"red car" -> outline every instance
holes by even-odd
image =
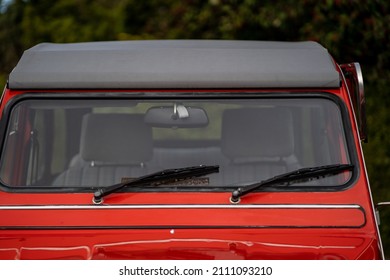
[[[337,65],[325,48],[314,42],[292,42],[171,40],[167,41],[134,41],[61,44],[40,44],[26,51],[10,76],[1,100],[0,213],[0,259],[326,259],[382,259],[383,252],[361,146],[366,137],[363,84],[359,63]]]

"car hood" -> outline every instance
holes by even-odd
[[[1,238],[0,258],[5,259],[154,259],[199,259],[203,260],[220,259],[224,260],[231,259],[355,259],[359,258],[372,259],[377,258],[377,240],[366,236],[349,235],[341,232],[319,232],[315,233],[305,230],[292,231],[242,230],[221,229],[217,230],[175,230],[145,230],[110,232],[104,232],[98,233],[89,231],[81,232],[57,232],[36,234],[32,233],[28,234],[6,235]]]
[[[0,213],[0,258],[5,259],[335,259],[378,258],[379,246],[378,237],[372,227],[368,226],[365,211],[358,205],[171,205],[114,205],[84,206],[61,205],[41,206],[11,206],[2,206]]]

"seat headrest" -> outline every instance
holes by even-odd
[[[80,150],[81,158],[88,161],[107,163],[122,164],[138,164],[148,161],[152,156],[153,147],[152,144],[152,128],[144,124],[143,115],[139,114],[103,114],[88,114],[84,116],[82,124]]]
[[[291,110],[284,108],[248,108],[244,109],[229,109],[224,112],[222,128],[222,150],[225,155],[232,160],[241,160],[263,158],[285,157],[291,155],[294,150],[294,145],[293,124]]]

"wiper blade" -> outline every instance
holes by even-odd
[[[97,204],[101,203],[103,198],[108,195],[126,187],[134,186],[138,186],[148,184],[156,183],[163,184],[172,181],[176,182],[182,180],[203,176],[208,174],[215,173],[219,172],[219,165],[208,166],[204,165],[196,166],[182,168],[172,169],[167,169],[154,173],[137,178],[129,182],[121,183],[106,187],[102,189],[97,190],[94,194],[93,202]]]
[[[335,175],[341,173],[345,171],[351,171],[354,166],[350,164],[336,164],[332,165],[328,165],[308,168],[303,168],[276,176],[258,183],[252,184],[242,188],[239,188],[233,191],[230,200],[233,203],[239,203],[241,197],[258,189],[262,187],[286,183],[292,184],[291,183],[307,181]]]

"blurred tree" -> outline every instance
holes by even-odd
[[[8,7],[1,10],[0,15],[0,58],[0,78],[3,78],[3,82],[6,74],[8,74],[19,58],[24,49],[24,47],[21,42],[18,34],[21,34],[21,28],[20,24],[23,18],[23,14],[24,4],[22,0],[14,0]]]

